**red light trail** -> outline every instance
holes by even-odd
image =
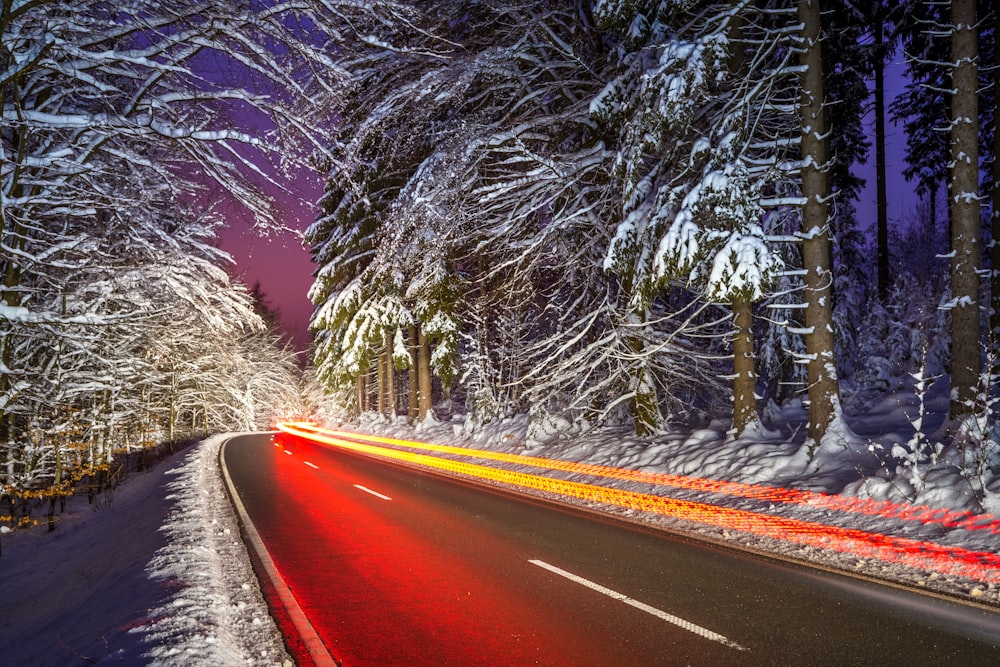
[[[585,483],[559,479],[434,456],[426,452],[493,461],[588,475],[829,510],[864,514],[953,528],[984,530],[1000,535],[1000,520],[993,516],[942,510],[836,496],[821,493],[634,470],[403,440],[326,429],[307,422],[279,423],[281,431],[327,445],[509,485],[692,521],[706,525],[843,553],[987,582],[1000,583],[1000,554],[950,546],[744,510]]]

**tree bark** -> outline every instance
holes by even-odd
[[[804,288],[806,330],[805,345],[809,359],[807,368],[808,386],[809,437],[818,444],[832,421],[840,413],[840,397],[835,363],[832,309],[832,251],[828,213],[829,186],[828,181],[828,147],[824,108],[825,90],[820,37],[821,27],[820,0],[798,0],[798,17],[801,24],[803,41],[799,57],[803,70],[801,74],[802,169],[801,174],[803,196],[806,201],[802,213]]]
[[[877,234],[877,258],[878,292],[883,304],[886,300],[891,284],[889,261],[887,209],[886,174],[885,98],[885,88],[884,67],[885,63],[884,34],[882,17],[878,15],[874,28],[875,48],[879,50],[875,60],[874,84],[875,114],[876,182]]]
[[[417,371],[418,381],[418,413],[417,417],[420,422],[424,421],[432,409],[430,361],[430,346],[426,336],[418,324],[418,367]]]
[[[385,389],[386,385],[384,357],[380,350],[376,350],[375,358],[376,374],[376,409],[379,415],[385,415]]]
[[[994,345],[1000,349],[1000,96],[1000,46],[997,42],[1000,31],[1000,12],[994,11],[994,18],[994,99],[993,118],[994,130],[992,174],[991,214],[991,311],[990,324]],[[1000,369],[992,369],[999,373]]]
[[[360,415],[364,413],[366,409],[366,373],[362,372],[356,379],[356,397],[358,414]]]
[[[656,389],[646,358],[647,353],[642,338],[638,336],[632,336],[627,341],[633,359],[637,360],[636,365],[632,372],[631,387],[633,394],[631,401],[631,410],[635,435],[641,437],[651,435],[659,429],[662,421]],[[630,316],[630,323],[638,329],[647,326],[645,316],[641,317],[633,312]]]
[[[407,422],[411,425],[416,422],[419,414],[418,391],[417,359],[418,351],[417,330],[416,326],[410,326],[408,330],[408,348],[411,360],[407,375],[408,381],[408,388],[407,395],[408,399]]]
[[[752,309],[749,300],[737,299],[732,303],[734,331],[733,352],[734,356],[733,403],[734,410],[733,419],[734,437],[740,437],[747,428],[758,421],[756,394],[756,364],[752,331]]]
[[[733,347],[733,428],[735,437],[740,437],[748,427],[759,421],[756,396],[756,365],[755,348],[752,327],[753,320],[752,305],[749,300],[737,296],[732,303],[734,332]],[[730,73],[735,77],[740,76],[746,60],[742,42],[744,22],[743,17],[738,11],[738,2],[731,2],[730,7],[735,11],[728,36],[732,44],[728,65]]]
[[[395,418],[396,410],[395,371],[393,357],[393,334],[390,329],[386,329],[384,336],[385,346],[385,354],[384,358],[385,370],[385,390],[386,392],[384,416],[391,420]]]
[[[979,280],[976,270],[980,262],[979,251],[980,204],[978,194],[978,96],[976,0],[954,0],[951,4],[951,18],[953,29],[951,38],[952,60],[955,66],[952,82],[953,94],[951,108],[950,150],[952,167],[949,188],[949,203],[952,248],[951,271],[951,296],[954,302],[951,312],[951,400],[949,414],[953,419],[969,413],[981,372],[979,308],[978,298]]]

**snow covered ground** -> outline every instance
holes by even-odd
[[[280,635],[264,603],[219,472],[218,449],[224,437],[216,436],[155,466],[151,471],[131,474],[115,492],[101,497],[100,507],[92,509],[81,496],[72,498],[54,533],[48,534],[41,528],[4,535],[0,560],[0,665],[21,667],[106,664],[127,665],[291,665]]]
[[[54,534],[41,528],[4,535],[0,567],[0,663],[14,665],[152,664],[163,665],[277,665],[291,663],[260,593],[218,470],[218,448],[225,436],[216,436],[142,473],[134,473],[111,495],[102,496],[95,511],[80,497],[73,497]],[[919,492],[888,463],[885,452],[912,439],[912,402],[894,395],[848,423],[852,433],[810,455],[797,425],[802,416],[794,407],[775,417],[776,430],[734,440],[726,436],[722,422],[694,432],[665,433],[645,442],[623,433],[578,434],[563,423],[528,434],[524,418],[473,429],[460,416],[412,429],[402,421],[367,420],[359,430],[414,440],[656,472],[829,493],[837,499],[903,503],[917,514],[927,511],[967,511],[974,503],[974,484],[948,463],[917,471],[925,482]],[[707,538],[954,595],[1000,609],[1000,567],[986,564],[957,573],[767,537],[757,536],[621,509],[624,518],[700,534]],[[759,499],[664,490],[632,481],[608,479],[600,483],[643,492],[669,493],[700,502],[724,503],[728,507],[920,541],[951,549],[998,555],[999,517],[979,511],[965,524],[952,526],[916,520],[906,512],[875,514],[830,511],[829,507],[772,504],[763,508]],[[981,503],[996,512],[1000,478],[988,471],[982,478],[988,490]],[[938,415],[945,397],[928,399]]]

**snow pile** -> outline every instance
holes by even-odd
[[[195,447],[182,464],[170,472],[177,477],[167,486],[175,507],[161,529],[168,537],[168,544],[157,551],[147,569],[150,576],[175,592],[150,614],[154,620],[149,626],[137,629],[149,646],[146,656],[156,665],[260,665],[291,664],[280,634],[268,612],[242,540],[236,518],[222,481],[218,459],[220,445],[230,436],[215,436]]]

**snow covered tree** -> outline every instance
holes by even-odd
[[[433,30],[461,47],[429,58],[425,48],[412,48],[399,57],[376,52],[370,57],[380,66],[360,67],[358,89],[361,103],[352,106],[350,136],[339,146],[330,181],[340,183],[347,169],[355,189],[371,207],[359,216],[371,225],[372,252],[329,291],[319,284],[328,275],[322,266],[314,293],[320,306],[313,326],[341,325],[328,315],[351,310],[335,305],[353,277],[364,274],[363,285],[371,292],[353,300],[357,311],[377,294],[391,295],[413,316],[418,347],[415,379],[422,402],[427,398],[430,377],[420,369],[429,366],[445,387],[462,378],[476,421],[502,416],[523,387],[524,343],[551,335],[549,319],[532,323],[525,320],[543,302],[539,291],[567,286],[557,276],[571,273],[576,283],[600,262],[591,236],[581,230],[587,225],[599,226],[602,201],[590,202],[592,182],[600,181],[602,153],[593,146],[586,98],[578,89],[598,84],[586,67],[596,41],[579,22],[583,13],[538,3],[457,3],[437,8]],[[333,267],[326,250],[344,229],[321,220],[311,232],[319,261]],[[332,370],[354,354],[340,336],[317,363]],[[334,204],[344,211],[341,193],[349,190],[337,185]],[[552,386],[535,376],[526,380],[533,387]],[[557,385],[575,380],[559,371]],[[593,307],[585,301],[569,301],[579,309]],[[384,58],[397,58],[395,67],[384,68]],[[564,235],[589,242],[580,248]],[[581,314],[576,310],[564,313],[570,322]],[[552,351],[560,347],[549,337]]]
[[[789,57],[787,20],[778,12],[743,2],[683,7],[657,2],[631,16],[615,3],[602,5],[606,18],[629,30],[621,48],[632,71],[607,88],[595,106],[604,111],[605,120],[625,128],[619,139],[619,163],[625,186],[625,217],[609,253],[609,262],[636,262],[637,294],[648,294],[671,284],[684,285],[707,300],[731,304],[734,327],[734,429],[738,434],[757,421],[755,355],[752,334],[752,302],[762,300],[784,264],[764,229],[784,216],[769,213],[796,200],[785,195],[794,178],[779,168],[794,137],[792,90],[795,82]]]
[[[50,474],[51,462],[36,467],[31,443],[33,424],[52,424],[52,415],[67,415],[65,433],[88,421],[90,460],[107,461],[119,436],[127,440],[133,423],[151,437],[169,432],[186,413],[190,428],[221,428],[255,421],[246,398],[273,393],[224,384],[212,387],[196,376],[224,365],[222,356],[190,343],[164,346],[155,364],[151,341],[183,322],[162,316],[165,301],[174,296],[204,309],[186,324],[219,340],[247,341],[229,368],[263,357],[252,332],[260,325],[246,298],[215,265],[228,259],[208,246],[221,217],[211,199],[224,192],[263,227],[281,226],[264,187],[281,187],[260,165],[269,158],[301,156],[327,146],[325,98],[343,76],[328,54],[347,35],[384,36],[412,13],[405,5],[387,0],[374,7],[351,2],[270,2],[262,4],[144,0],[124,3],[39,1],[0,4],[0,271],[3,277],[0,311],[0,467],[5,485]],[[174,370],[148,373],[176,361],[190,373],[187,387]],[[280,131],[270,136],[245,129],[270,123]],[[286,359],[275,352],[271,370],[287,367]],[[194,216],[183,204],[196,200],[204,212]]]

